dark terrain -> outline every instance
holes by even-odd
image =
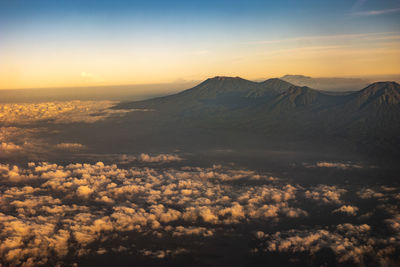
[[[173,95],[138,102],[122,103],[114,108],[133,109],[147,109],[152,111],[146,113],[145,124],[149,124],[157,143],[157,132],[162,132],[163,137],[167,139],[170,134],[178,136],[177,145],[187,138],[193,140],[193,147],[198,143],[210,143],[214,147],[220,145],[225,148],[243,147],[256,149],[265,148],[272,150],[349,154],[356,154],[362,157],[390,160],[398,159],[400,148],[400,85],[394,82],[380,82],[372,84],[359,91],[342,93],[332,93],[309,88],[296,86],[279,79],[271,79],[258,83],[239,78],[223,77],[216,77],[207,80],[195,87]],[[139,124],[139,118],[134,114],[124,119],[122,125]]]

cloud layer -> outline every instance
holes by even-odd
[[[325,210],[345,219],[356,216],[361,211],[343,199],[348,190],[334,186],[320,185],[306,189],[299,185],[287,184],[274,177],[248,170],[226,168],[222,166],[207,168],[191,167],[154,169],[146,167],[120,168],[116,165],[107,165],[103,163],[58,165],[44,162],[30,162],[26,168],[4,164],[0,165],[0,259],[2,264],[33,266],[43,264],[55,265],[64,261],[67,255],[75,259],[87,255],[101,255],[114,251],[115,247],[108,247],[103,244],[123,238],[128,232],[165,239],[199,238],[206,239],[225,234],[239,225],[275,225],[279,222],[296,224],[296,220],[306,220],[314,215],[315,205],[307,205],[316,202]],[[260,243],[254,253],[272,253],[306,251],[313,253],[325,247],[332,249],[340,262],[364,263],[364,256],[371,255],[383,262],[390,260],[400,243],[400,220],[398,206],[391,206],[390,215],[384,222],[391,234],[390,239],[374,236],[370,225],[344,223],[325,229],[312,228],[308,230],[293,229],[281,232],[264,233],[261,229],[256,235]],[[130,251],[153,258],[173,257],[190,252],[185,248],[165,248],[161,250],[147,247],[126,247],[121,245],[121,254]],[[375,188],[370,190],[384,192],[388,198],[395,199],[399,196],[397,188]],[[362,189],[358,195],[363,201],[366,189]]]
[[[91,123],[114,116],[119,116],[131,111],[125,110],[113,110],[109,108],[116,104],[116,102],[110,101],[82,101],[77,100],[73,101],[53,102],[13,104],[0,104],[0,123],[7,124],[29,124],[44,121],[54,123],[63,123],[61,124],[80,122]]]

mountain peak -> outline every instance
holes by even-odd
[[[240,77],[219,76],[214,76],[216,77],[209,78],[204,81],[200,84],[197,86],[217,86],[217,87],[222,85],[229,84],[248,83],[254,83],[251,81],[247,80]]]
[[[208,78],[207,81],[224,81],[241,80],[246,80],[242,78],[237,76],[236,77],[224,76],[214,76],[216,77]]]
[[[400,91],[400,84],[396,83],[398,82],[390,81],[384,81],[382,82],[376,82],[371,84],[361,91],[363,91],[376,92],[387,89],[389,90]]]
[[[283,76],[282,75],[281,79],[310,79],[313,77],[302,75],[295,75],[287,74]]]
[[[286,89],[294,85],[290,83],[279,78],[271,78],[267,80],[266,80],[260,83],[262,84],[276,87],[277,86],[281,87],[282,86],[287,87]]]
[[[370,105],[379,106],[385,106],[390,105],[388,106],[398,105],[400,102],[400,86],[398,83],[389,81],[387,82],[378,82],[371,84],[362,90],[355,94],[356,98],[355,99],[358,106],[363,107],[372,106]]]
[[[400,93],[400,86],[397,82],[376,82],[372,84],[371,84],[359,92],[361,93],[361,94],[369,97],[374,96],[380,96],[384,95],[391,96],[399,95]]]
[[[306,86],[292,86],[285,92],[283,93],[286,95],[296,95],[313,94],[319,94],[319,92]]]

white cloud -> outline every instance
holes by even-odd
[[[12,152],[17,151],[22,149],[22,147],[13,143],[9,142],[10,143],[2,142],[0,144],[0,151],[5,152]]]
[[[144,162],[152,163],[155,162],[165,162],[176,161],[180,161],[183,159],[176,155],[165,154],[161,154],[156,156],[151,156],[147,154],[142,153],[139,157],[139,161]]]
[[[371,33],[347,34],[342,34],[324,35],[306,36],[302,36],[291,38],[279,39],[267,40],[263,40],[252,42],[246,44],[259,45],[271,44],[288,43],[293,43],[297,44],[302,42],[307,43],[326,41],[336,41],[341,39],[346,40],[371,40],[380,39],[383,37],[389,39],[393,39],[391,38],[398,39],[398,32],[369,32]],[[330,45],[326,46],[330,48]]]
[[[359,16],[373,16],[389,14],[398,13],[400,12],[400,8],[391,8],[393,9],[388,9],[374,10],[364,11],[356,12],[352,13],[352,15]]]
[[[330,249],[336,256],[339,264],[348,264],[358,266],[366,266],[367,262],[370,263],[376,261],[378,266],[390,266],[396,262],[392,259],[396,253],[395,242],[387,242],[386,238],[371,236],[371,226],[366,224],[356,225],[347,223],[338,225],[334,228],[328,229],[292,230],[267,234],[262,231],[258,231],[254,234],[259,243],[256,248],[251,251],[254,253],[260,252],[279,253],[305,253],[312,257],[323,249]]]
[[[308,165],[305,167],[311,168],[315,167],[322,168],[336,168],[345,170],[347,169],[356,168],[358,169],[363,167],[361,165],[349,162],[348,163],[334,162],[328,162],[322,161],[324,162],[318,162],[314,165]]]
[[[91,195],[91,194],[95,191],[88,186],[84,185],[77,187],[77,192],[78,196],[87,197]]]
[[[305,197],[311,199],[318,201],[322,201],[322,203],[329,204],[338,204],[342,203],[342,202],[341,198],[343,194],[347,192],[347,190],[335,186],[319,185],[314,187],[313,187],[309,190],[305,190]]]
[[[378,198],[383,198],[384,196],[384,194],[376,191],[370,188],[364,188],[358,192],[357,193],[358,196],[363,199]]]
[[[82,101],[76,100],[74,101],[54,102],[11,104],[0,104],[0,123],[6,123],[29,124],[44,121],[52,123],[70,123],[79,122],[92,123],[113,116],[120,116],[128,112],[132,112],[132,110],[113,110],[109,108],[113,106],[118,102],[108,101]]]
[[[80,76],[84,81],[97,82],[95,83],[105,82],[105,81],[101,76],[88,72],[82,72],[81,71]]]
[[[357,215],[358,207],[353,206],[349,205],[344,205],[339,208],[334,210],[332,213],[344,213],[344,214],[353,216]]]
[[[79,143],[60,143],[55,146],[59,149],[68,150],[80,150],[84,148],[85,148],[85,146]]]
[[[108,247],[107,242],[114,244],[124,239],[127,232],[134,232],[140,235],[169,239],[201,238],[202,240],[233,232],[241,225],[275,225],[281,221],[295,223],[312,215],[314,207],[302,204],[307,198],[326,204],[342,204],[341,196],[346,190],[334,186],[320,185],[307,189],[300,186],[287,184],[276,178],[270,181],[269,176],[252,171],[239,169],[228,169],[222,166],[214,166],[210,168],[186,167],[177,169],[140,167],[124,168],[99,162],[92,164],[78,163],[63,165],[41,162],[31,162],[25,167],[0,165],[0,244],[0,262],[4,265],[54,265],[68,255],[78,258],[87,254],[98,255],[119,249],[119,246]],[[315,251],[324,246],[332,247],[340,259],[358,259],[366,253],[378,253],[378,248],[359,248],[372,232],[370,226],[342,224],[331,231],[325,229],[295,230],[279,234],[258,234],[266,244],[266,249],[273,251]],[[138,246],[128,248],[121,243],[121,251],[130,251],[151,257],[172,257],[177,254],[174,248],[158,249]],[[385,220],[393,241],[381,245],[382,249],[400,244],[399,225],[396,207],[391,208],[392,213]],[[343,205],[334,211],[355,216],[358,208],[352,205]],[[394,199],[397,191],[390,189],[387,194]],[[247,182],[258,180],[257,185]],[[390,252],[379,252],[386,256]]]

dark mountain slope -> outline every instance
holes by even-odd
[[[268,103],[268,109],[275,113],[289,112],[295,109],[299,110],[302,109],[310,111],[312,110],[319,109],[327,108],[341,100],[341,98],[337,96],[328,95],[312,89],[307,87],[298,87],[292,86],[286,91],[279,95],[270,102],[272,103]]]
[[[285,75],[279,79],[281,79],[288,82],[298,86],[307,86],[313,88],[317,88],[321,90],[334,91],[344,92],[345,91],[356,91],[366,87],[370,83],[366,80],[357,78],[315,78],[307,76],[299,75]]]
[[[379,146],[381,153],[386,153],[390,151],[394,154],[399,154],[400,146],[400,85],[394,82],[379,82],[370,85],[364,89],[349,96],[348,101],[343,105],[334,108],[336,115],[336,122],[335,127],[344,131],[343,135],[358,141],[361,146],[369,147],[372,143],[375,148]]]
[[[270,97],[278,95],[286,91],[291,87],[293,87],[293,85],[287,82],[277,78],[273,78],[257,84],[259,85],[254,89],[249,91],[246,95],[248,97],[258,98],[263,97]]]
[[[304,147],[311,146],[330,146],[334,147],[347,146],[355,146],[357,150],[379,155],[383,154],[400,155],[400,85],[394,82],[386,82],[374,83],[362,90],[349,94],[331,94],[306,87],[295,86],[279,79],[272,79],[259,83],[248,81],[240,78],[216,77],[207,80],[193,88],[174,95],[144,101],[121,104],[115,108],[146,108],[156,110],[150,114],[146,114],[146,120],[152,120],[165,130],[173,125],[189,129],[208,129],[213,130],[222,129],[226,131],[247,131],[263,134],[267,140],[277,144],[282,143],[285,147],[291,141]],[[128,117],[125,123],[130,123]]]
[[[400,89],[399,85],[395,82],[378,82],[370,85],[364,89],[360,91],[353,94],[353,99],[348,103],[348,107],[351,108],[361,110],[377,111],[382,108],[395,109],[400,108]]]
[[[192,88],[173,95],[143,101],[127,103],[123,103],[117,106],[117,108],[156,108],[167,112],[178,113],[197,112],[211,113],[225,111],[238,108],[252,106],[268,100],[285,91],[294,85],[278,79],[272,79],[259,83],[246,80],[239,77],[218,77],[211,78]]]

